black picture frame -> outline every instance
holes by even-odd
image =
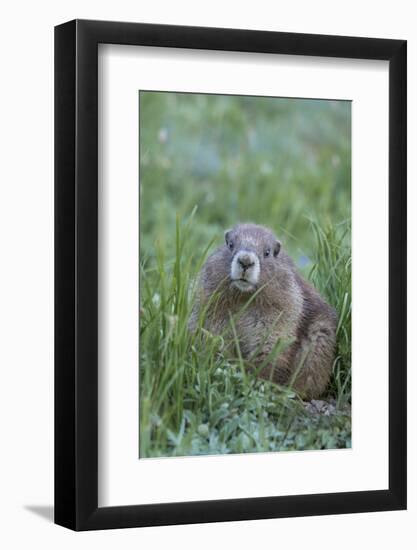
[[[406,111],[406,41],[212,28],[204,28],[96,21],[76,20],[55,27],[55,523],[76,530],[85,530],[332,514],[406,509]],[[112,507],[98,507],[98,313],[98,44],[117,44],[346,58],[386,60],[389,64],[389,489],[383,490],[286,496]]]

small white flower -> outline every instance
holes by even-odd
[[[166,143],[168,140],[169,135],[168,133],[168,129],[163,127],[164,128],[160,128],[158,134],[158,141],[162,144]]]

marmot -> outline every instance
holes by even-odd
[[[255,367],[260,376],[271,380],[281,385],[291,385],[305,400],[320,397],[328,384],[334,359],[336,336],[337,318],[335,310],[326,303],[315,288],[301,277],[292,260],[284,250],[272,231],[262,226],[247,223],[238,225],[225,232],[225,244],[217,249],[205,262],[198,279],[195,300],[189,323],[190,330],[195,330],[199,322],[200,312],[204,310],[204,328],[215,335],[228,335],[230,341],[238,339],[241,356]]]

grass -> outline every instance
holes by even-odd
[[[141,275],[142,302],[140,344],[141,353],[140,457],[314,449],[345,447],[350,445],[350,416],[342,413],[329,417],[308,414],[294,391],[257,379],[246,370],[241,357],[233,359],[224,355],[222,338],[211,335],[201,328],[194,334],[189,332],[187,325],[194,298],[189,288],[207,254],[207,249],[195,257],[187,248],[188,236],[193,229],[193,220],[183,228],[177,221],[175,255],[174,263],[166,268],[165,251],[160,243],[157,248],[157,267],[149,270],[142,266]],[[325,231],[314,222],[312,226],[318,240],[318,257],[311,270],[311,278],[327,298],[339,311],[338,348],[329,394],[335,397],[340,409],[350,400],[350,261],[349,248],[346,243],[347,224]]]
[[[350,314],[351,310],[350,195],[350,105],[344,102],[277,100],[177,94],[142,93],[140,98],[141,120],[141,209],[140,400],[140,457],[147,457],[336,448],[350,447],[351,438],[349,406],[351,398]],[[309,278],[338,312],[337,353],[327,397],[335,400],[338,412],[330,416],[308,413],[296,392],[258,379],[246,369],[244,359],[225,355],[223,338],[211,335],[202,329],[191,335],[187,327],[193,299],[192,283],[209,252],[219,243],[225,229],[237,222],[248,220],[269,225],[278,235],[304,275]]]

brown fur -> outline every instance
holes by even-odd
[[[241,224],[226,233],[226,243],[215,251],[207,260],[200,273],[195,305],[189,323],[190,329],[195,331],[202,306],[208,308],[204,328],[217,335],[221,334],[233,341],[230,319],[233,315],[235,330],[242,356],[256,367],[263,367],[260,376],[272,380],[281,385],[291,384],[305,398],[310,399],[320,397],[328,383],[334,358],[337,320],[336,313],[321,297],[317,291],[299,275],[291,258],[280,248],[280,244],[268,228],[252,224]],[[260,265],[259,280],[251,292],[243,292],[232,284],[231,265],[234,255],[243,249],[251,251],[257,255]],[[278,341],[283,345],[283,349],[273,361],[269,361],[268,356]],[[265,257],[266,249],[274,252]],[[233,250],[228,247],[232,242]]]

